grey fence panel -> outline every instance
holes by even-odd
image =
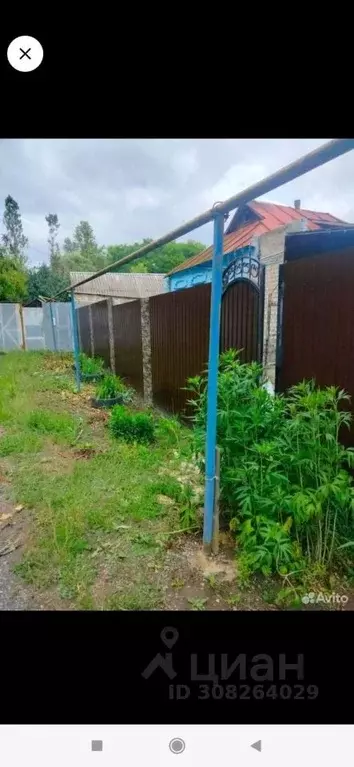
[[[52,304],[53,314],[53,328],[52,324],[49,304],[45,304],[41,307],[23,307],[23,324],[26,350],[31,350],[72,351],[72,333],[70,303],[56,302]],[[20,305],[13,303],[1,303],[0,308],[0,351],[7,351],[22,348],[23,343],[20,312]]]
[[[41,350],[45,349],[45,342],[43,330],[43,309],[40,307],[23,307],[23,319],[25,335],[26,347],[27,350]]]
[[[53,302],[52,306],[53,318],[53,329],[52,326],[49,303],[43,305],[43,330],[45,342],[45,348],[52,351],[56,350],[59,351],[73,351],[72,336],[71,311],[69,302]]]
[[[71,312],[71,307],[69,302],[53,303],[53,308],[56,332],[57,334],[57,347],[58,351],[72,351],[73,347],[72,335]]]
[[[0,350],[5,351],[22,348],[22,335],[19,304],[13,303],[2,303],[0,306]]]

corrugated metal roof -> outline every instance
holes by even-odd
[[[165,292],[164,291],[164,274],[144,273],[108,273],[97,278],[95,278],[81,286],[75,288],[75,293],[80,294],[117,297],[132,298],[145,298]],[[70,272],[70,277],[71,285],[92,276],[95,273],[81,272]]]
[[[224,235],[224,253],[228,253],[240,248],[245,247],[251,243],[254,238],[297,220],[306,219],[309,230],[321,229],[321,225],[336,224],[341,224],[345,223],[330,214],[289,207],[275,204],[252,201],[245,206],[252,210],[259,218],[259,220],[244,225],[234,231]],[[173,274],[208,261],[212,258],[212,245],[199,254],[187,260],[176,267],[168,274]]]
[[[238,230],[227,235],[224,235],[224,253],[228,253],[239,248],[245,247],[252,241],[253,237],[263,234],[270,230],[260,222],[255,222],[244,226]],[[185,261],[168,274],[172,274],[211,260],[212,256],[213,246],[210,246],[201,253]]]
[[[331,214],[307,210],[302,208],[298,209],[288,206],[278,205],[270,203],[262,203],[255,201],[249,203],[249,207],[258,215],[262,217],[263,223],[267,226],[269,231],[282,225],[286,225],[295,220],[307,219],[309,226],[309,230],[313,230],[318,229],[321,223],[345,223]]]

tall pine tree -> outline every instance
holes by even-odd
[[[61,267],[59,247],[57,240],[60,225],[59,223],[57,214],[49,213],[45,218],[49,228],[49,235],[48,239],[50,260],[50,265],[53,273],[58,274],[61,272]]]
[[[22,221],[18,202],[9,194],[5,200],[5,208],[3,218],[3,223],[6,231],[2,236],[2,242],[10,258],[21,267],[25,267],[26,259],[25,250],[28,244],[28,240],[23,233]]]

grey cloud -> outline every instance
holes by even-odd
[[[29,255],[32,263],[40,263],[47,258],[47,230],[45,215],[49,212],[57,212],[61,224],[60,237],[70,236],[80,219],[88,219],[94,229],[98,242],[105,245],[161,235],[211,206],[216,200],[228,197],[323,143],[326,139],[231,139],[29,139],[0,141],[0,201],[9,193],[19,202],[26,234],[30,240]],[[304,207],[327,211],[350,221],[354,221],[353,152],[276,190],[264,199],[291,205],[299,197]],[[189,235],[210,245],[212,236],[211,227],[207,226]]]

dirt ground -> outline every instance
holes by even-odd
[[[162,566],[158,569],[154,568],[159,587],[164,595],[163,600],[165,609],[174,610],[205,610],[220,611],[245,609],[249,610],[270,609],[255,592],[247,591],[242,601],[237,593],[237,576],[232,549],[230,545],[231,541],[227,540],[221,546],[220,554],[211,558],[204,555],[199,535],[195,539],[184,537],[177,541],[167,550]],[[55,589],[45,591],[41,593],[33,587],[24,584],[14,571],[14,567],[20,562],[31,528],[31,514],[23,508],[1,499],[2,489],[4,485],[0,485],[0,610],[57,610],[78,609],[69,600],[59,599]],[[109,568],[102,563],[94,588],[94,596],[101,601],[116,591],[117,584],[111,581]]]
[[[151,609],[226,611],[256,611],[263,610],[272,611],[281,609],[264,601],[258,588],[239,589],[231,536],[221,535],[220,555],[209,557],[204,554],[199,535],[193,538],[181,537],[167,551],[162,566],[155,567],[156,563],[152,559],[152,569],[158,586],[163,594],[163,599],[160,605]],[[14,571],[14,567],[20,562],[30,532],[31,514],[23,508],[14,506],[1,498],[3,485],[0,485],[0,610],[50,610],[61,611],[78,609],[74,602],[60,597],[55,588],[39,592],[36,588],[24,584]],[[93,590],[95,598],[100,602],[108,598],[117,591],[117,583],[110,578],[109,557],[101,565]],[[354,594],[351,593],[347,604],[340,609],[347,610],[354,610]],[[312,610],[321,609],[310,605],[303,605],[301,610]],[[120,585],[124,591],[124,578]]]

